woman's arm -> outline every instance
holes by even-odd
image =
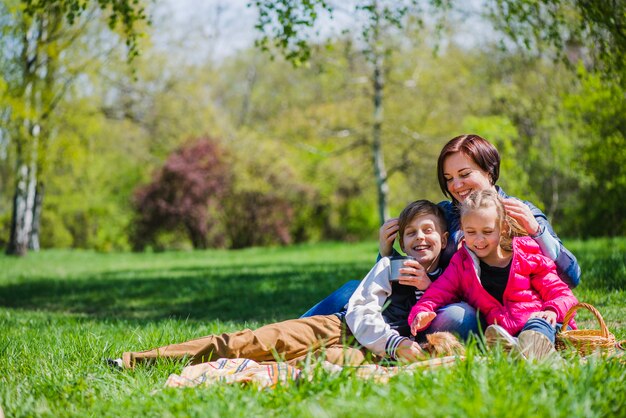
[[[581,271],[576,258],[570,251],[566,249],[554,231],[545,214],[530,202],[520,200],[516,198],[510,198],[506,197],[504,201],[505,208],[508,214],[519,222],[540,247],[543,254],[556,263],[558,277],[571,288],[576,287],[580,281]]]

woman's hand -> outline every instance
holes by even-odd
[[[432,283],[426,272],[425,268],[416,260],[406,260],[404,263],[404,267],[397,270],[402,274],[398,277],[400,285],[401,284],[415,287],[420,290],[426,290],[430,285]]]
[[[382,225],[379,230],[379,251],[381,256],[391,256],[393,251],[393,243],[397,235],[398,229],[399,229],[398,218],[391,218]]]
[[[518,222],[522,228],[524,228],[529,235],[533,236],[538,233],[540,226],[531,211],[529,207],[519,200],[512,198],[508,198],[503,200],[506,213]]]
[[[411,325],[411,332],[414,336],[420,331],[424,329],[433,321],[437,314],[434,312],[421,312],[416,315]]]
[[[427,358],[427,354],[421,347],[417,342],[413,342],[407,339],[402,341],[401,341],[396,350],[396,357],[398,360],[402,360],[410,362],[414,362],[422,360]]]
[[[529,318],[541,318],[546,320],[550,325],[554,326],[556,325],[557,315],[554,311],[548,310],[544,310],[546,311],[541,311],[532,313]]]

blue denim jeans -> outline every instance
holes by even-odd
[[[347,304],[350,298],[361,282],[358,280],[350,280],[311,308],[299,318],[303,318],[318,315],[331,315],[336,313],[342,311]]]
[[[541,318],[530,318],[519,333],[530,330],[539,332],[547,336],[554,345],[557,331],[562,326],[558,323],[556,328],[549,324],[545,319]]]
[[[472,334],[478,335],[478,323],[476,310],[468,304],[464,302],[460,302],[445,306],[437,311],[437,315],[425,333],[429,333],[446,331],[455,333],[462,339],[466,339]],[[301,318],[317,315],[329,315],[342,311],[347,304],[350,298],[360,283],[357,279],[346,283],[314,306],[301,316]]]
[[[437,315],[425,332],[427,334],[446,331],[456,334],[465,341],[471,334],[479,335],[477,313],[475,309],[465,302],[458,302],[443,307],[437,310]]]

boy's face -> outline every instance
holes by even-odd
[[[437,268],[440,254],[447,241],[447,232],[442,232],[438,219],[435,215],[429,214],[424,215],[417,215],[410,221],[404,231],[401,243],[401,248],[406,254],[415,258],[428,272],[432,272]]]

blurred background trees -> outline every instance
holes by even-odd
[[[384,120],[376,127],[374,61],[365,53],[367,42],[348,19],[339,19],[339,29],[314,36],[315,28],[305,29],[309,51],[296,67],[275,50],[274,58],[251,45],[218,54],[240,9],[227,2],[204,3],[189,11],[183,27],[173,19],[174,1],[146,5],[151,24],[147,25],[141,4],[129,11],[137,20],[130,26],[146,36],[128,35],[127,25],[109,25],[117,11],[104,2],[77,2],[83,7],[70,24],[64,2],[34,2],[3,0],[0,4],[0,245],[14,253],[14,216],[16,189],[31,208],[31,238],[20,241],[22,246],[89,248],[104,251],[149,248],[157,249],[278,245],[307,241],[376,239],[380,218],[372,152],[372,132],[379,130],[388,190],[385,203],[392,216],[414,198],[442,199],[434,170],[440,147],[453,136],[473,131],[494,142],[504,158],[500,183],[509,193],[533,201],[545,211],[562,237],[626,235],[626,222],[622,215],[626,191],[626,110],[623,86],[623,29],[598,25],[611,12],[579,9],[578,3],[520,1],[527,9],[516,9],[507,1],[486,2],[471,13],[461,13],[444,2],[439,20],[422,20],[408,8],[402,22],[383,32]],[[520,19],[518,14],[549,16],[567,5],[572,21],[546,20],[546,30],[534,36],[532,18]],[[37,8],[29,15],[26,6]]]

